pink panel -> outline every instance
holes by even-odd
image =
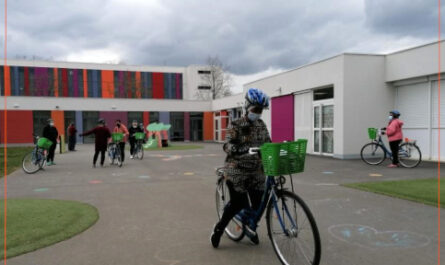
[[[294,100],[293,95],[289,95],[280,97],[272,98],[272,142],[293,141],[294,139]]]
[[[190,139],[190,116],[189,112],[184,112],[184,139],[185,141],[189,141]]]
[[[104,112],[100,112],[100,118],[102,118],[104,119],[106,123],[108,128],[111,130],[115,127],[115,121],[118,119],[120,119],[123,125],[127,126],[127,122],[128,116],[127,112],[110,111],[106,111]]]

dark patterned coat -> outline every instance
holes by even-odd
[[[239,192],[245,192],[250,189],[260,190],[264,190],[265,186],[265,177],[260,157],[257,155],[249,155],[248,150],[252,147],[259,147],[267,142],[271,142],[270,135],[264,122],[260,119],[254,122],[250,122],[245,116],[232,122],[227,130],[226,141],[224,145],[224,150],[227,154],[225,162],[225,170],[227,179],[234,184],[234,189]]]

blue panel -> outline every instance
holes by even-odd
[[[170,74],[171,83],[172,91],[172,99],[177,99],[176,86],[176,77],[175,79],[176,74],[172,73],[173,74]]]
[[[83,132],[83,120],[82,111],[76,111],[75,114],[75,125],[78,132],[79,133]],[[76,133],[77,143],[83,143],[83,138],[78,136]]]
[[[171,98],[170,94],[169,83],[169,75],[168,73],[164,73],[164,98],[168,98],[167,99]]]
[[[14,73],[10,76],[13,76],[13,79],[11,81],[11,89],[12,95],[20,96],[19,81],[19,68],[17,67],[12,67],[12,69],[11,73]]]
[[[170,124],[170,113],[168,112],[159,112],[159,122],[161,122],[165,124]]]

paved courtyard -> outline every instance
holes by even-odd
[[[8,177],[8,198],[21,197],[48,198],[82,201],[93,205],[99,209],[100,219],[96,224],[84,232],[66,241],[8,260],[7,264],[14,265],[81,265],[116,264],[137,265],[144,264],[161,265],[280,264],[274,253],[267,235],[265,220],[261,221],[259,231],[260,245],[254,247],[245,240],[237,244],[224,237],[218,250],[213,249],[209,242],[210,231],[216,219],[214,196],[215,180],[214,169],[222,164],[224,155],[219,144],[204,144],[204,149],[177,151],[146,152],[144,161],[127,159],[122,168],[108,165],[104,168],[92,168],[93,145],[80,145],[77,152],[56,155],[56,165],[33,175],[26,175],[20,169]],[[308,156],[305,172],[294,176],[295,189],[309,205],[318,224],[322,240],[322,264],[333,265],[402,264],[406,265],[437,264],[437,213],[437,208],[416,203],[343,187],[338,184],[353,182],[437,177],[436,163],[423,163],[416,169],[388,169],[384,166],[369,166],[358,160],[340,160]],[[3,179],[0,188],[3,193]]]

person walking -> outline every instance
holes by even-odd
[[[77,151],[75,150],[76,140],[76,136],[77,130],[74,124],[75,123],[70,123],[69,127],[68,128],[68,150],[71,151]]]
[[[135,133],[139,132],[143,132],[143,130],[138,124],[137,120],[133,120],[132,125],[132,126],[129,130],[129,134],[130,152],[130,159],[133,159],[134,155],[135,145],[136,144]]]
[[[50,166],[55,165],[54,159],[55,155],[55,150],[57,145],[58,135],[59,137],[58,131],[54,124],[54,122],[51,118],[47,120],[47,125],[44,127],[43,132],[43,136],[53,142],[52,143],[52,144],[48,151],[47,160],[47,166]]]
[[[93,128],[93,129],[78,135],[80,136],[80,137],[89,135],[94,133],[95,137],[95,151],[93,159],[93,168],[95,168],[99,153],[100,153],[101,156],[100,165],[102,167],[104,166],[105,154],[108,145],[108,141],[111,136],[110,129],[105,126],[105,122],[103,119],[99,119],[98,122],[97,127]]]
[[[388,137],[390,147],[392,154],[392,164],[388,165],[389,168],[395,168],[399,166],[399,161],[398,156],[399,150],[399,146],[402,141],[403,138],[402,127],[404,124],[399,118],[401,114],[398,110],[394,110],[390,112],[388,125],[386,128],[386,133]]]
[[[121,151],[121,155],[122,161],[123,163],[125,159],[125,146],[126,138],[128,137],[129,133],[127,127],[123,124],[122,124],[120,119],[117,119],[115,125],[116,125],[113,130],[113,133],[121,133],[124,135],[123,139],[119,142],[119,146]]]

